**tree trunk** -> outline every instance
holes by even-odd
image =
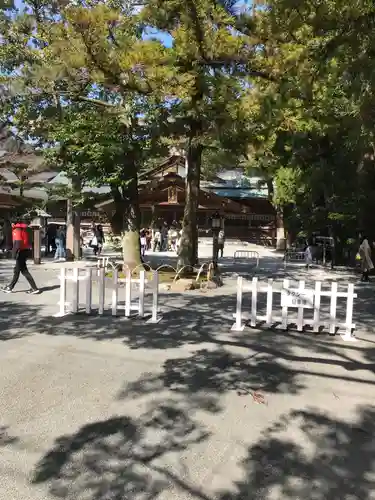
[[[141,264],[140,241],[140,215],[138,195],[138,181],[136,171],[132,179],[120,190],[113,191],[115,206],[115,212],[112,218],[111,224],[115,234],[121,235],[124,266],[133,269]]]
[[[67,260],[79,260],[81,255],[80,227],[80,210],[74,206],[72,199],[67,199],[66,241],[66,250]],[[81,183],[79,179],[72,179],[72,189],[73,193],[81,193]]]
[[[284,213],[283,208],[279,206],[275,206],[274,199],[274,191],[273,178],[267,179],[268,199],[275,209],[276,213],[276,250],[286,250],[286,236],[284,224]]]
[[[203,148],[200,144],[196,144],[191,140],[187,152],[187,167],[185,204],[181,242],[179,250],[178,261],[177,267],[180,269],[185,266],[195,266],[198,260],[198,241],[197,218],[199,198],[201,167],[201,161]]]
[[[284,214],[282,208],[278,207],[276,207],[276,250],[283,251],[286,249],[286,237],[284,223]]]

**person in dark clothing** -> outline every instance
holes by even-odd
[[[95,233],[97,241],[97,251],[96,255],[100,256],[105,241],[103,229],[101,225],[98,225],[96,228],[96,233]]]
[[[93,236],[90,242],[90,247],[94,249],[93,250],[95,256],[100,256],[105,241],[103,229],[101,225],[95,225],[95,223],[92,223],[92,228]]]
[[[54,224],[50,224],[52,225],[48,225],[47,232],[47,240],[46,247],[47,255],[50,255],[51,251],[54,255],[55,254],[56,250],[56,246],[55,237],[56,239],[57,226]]]
[[[13,290],[19,279],[21,272],[31,286],[27,293],[32,294],[39,294],[40,292],[36,284],[27,267],[27,263],[26,262],[31,250],[31,244],[27,224],[19,222],[13,225],[12,235],[13,239],[13,244],[12,255],[16,261],[14,269],[13,278],[9,285],[2,289],[3,292],[8,293],[12,293]]]

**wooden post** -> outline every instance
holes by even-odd
[[[103,315],[104,314],[105,300],[105,269],[101,268],[99,274],[99,278],[98,282],[99,288],[99,310],[98,308],[99,315]]]
[[[347,293],[347,298],[346,317],[345,334],[341,335],[341,338],[345,341],[349,341],[354,342],[358,340],[352,335],[352,328],[354,328],[353,321],[353,315],[354,299],[357,295],[354,292],[354,285],[349,283]]]
[[[86,314],[91,314],[92,304],[92,278],[93,274],[91,268],[88,268],[86,274],[86,298],[85,296],[86,302],[86,309],[85,307]]]
[[[34,227],[33,229],[34,237],[33,248],[33,252],[34,264],[40,265],[41,263],[41,228],[39,227]]]
[[[55,315],[53,316],[58,317],[62,317],[66,315],[66,270],[63,266],[61,269],[60,276],[60,283],[59,304],[59,312]]]
[[[112,316],[116,316],[117,315],[118,297],[118,271],[116,268],[113,272],[113,282],[112,301]]]
[[[303,305],[301,305],[298,307],[297,314],[297,331],[303,331],[304,325],[304,309]],[[298,290],[303,293],[303,292],[305,288],[305,282],[301,280],[300,282],[299,280],[299,286]]]
[[[317,333],[319,332],[320,322],[320,313],[321,291],[321,282],[317,281],[315,284],[314,301],[314,309],[313,328],[313,332]]]
[[[152,314],[151,318],[146,322],[149,323],[158,323],[161,321],[162,317],[158,315],[158,302],[159,282],[158,271],[153,271],[152,288],[153,295],[152,300]]]
[[[288,328],[288,307],[286,306],[282,306],[282,322],[281,327],[285,332]],[[287,296],[287,291],[289,287],[289,280],[284,278],[283,283],[283,289],[281,293],[281,303],[283,300],[283,296]]]
[[[79,309],[79,286],[80,288],[79,279],[79,268],[74,268],[73,271],[73,275],[72,279],[73,283],[73,290],[72,309],[72,313],[78,313]]]
[[[254,277],[252,280],[252,297],[251,318],[251,325],[252,327],[256,327],[257,319],[257,304],[258,278]]]
[[[128,267],[126,270],[125,283],[125,318],[129,318],[131,314],[131,304],[132,288],[131,290],[132,284],[132,278],[131,271]]]
[[[266,316],[266,323],[269,328],[272,324],[272,317],[273,297],[273,279],[269,279],[268,282],[267,291],[267,295]]]
[[[235,322],[231,329],[231,331],[235,331],[239,332],[244,330],[245,325],[242,324],[242,307],[243,285],[243,279],[240,275],[237,279],[237,300],[236,305]]]
[[[144,316],[144,309],[145,289],[145,271],[141,269],[140,273],[139,292],[139,302],[138,313],[139,317],[143,318]]]
[[[337,300],[337,296],[338,286],[337,282],[332,282],[331,288],[331,292],[330,313],[329,332],[332,336],[333,335],[335,334],[336,326],[336,320]]]

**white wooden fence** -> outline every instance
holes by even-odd
[[[112,316],[117,316],[119,311],[123,310],[125,317],[130,318],[134,311],[139,318],[145,318],[145,293],[148,282],[146,279],[145,270],[140,270],[139,279],[133,278],[130,270],[126,271],[125,278],[120,278],[117,270],[113,271],[112,278],[107,278],[105,269],[86,268],[84,269],[74,268],[71,273],[65,268],[61,268],[60,277],[60,289],[59,310],[55,317],[62,317],[68,314],[82,312],[90,315],[93,311],[93,277],[97,285],[98,303],[98,315],[104,315],[106,307],[106,298],[108,291],[111,295],[111,312]],[[151,318],[147,321],[150,323],[158,323],[162,318],[158,315],[159,291],[159,282],[158,271],[153,271],[151,283],[152,299]],[[139,287],[137,303],[134,303],[132,297],[132,285],[135,284]],[[81,289],[80,282],[84,282],[85,292],[85,296],[84,303],[81,309],[80,296]],[[72,282],[71,302],[67,302],[67,286],[68,282]],[[119,305],[119,296],[124,292],[125,305]],[[111,285],[110,290],[106,290],[108,285]],[[120,285],[125,283],[125,288]]]
[[[97,269],[102,269],[100,268],[106,269],[108,268],[115,269],[117,268],[116,263],[113,259],[113,258],[106,256],[99,256],[97,262]]]
[[[354,284],[347,284],[347,291],[339,291],[337,282],[332,282],[329,290],[322,290],[322,282],[316,281],[314,289],[306,289],[304,281],[299,281],[299,288],[291,288],[289,280],[284,279],[281,287],[270,278],[266,284],[259,283],[258,278],[254,278],[244,286],[243,278],[238,276],[237,287],[237,303],[234,324],[231,331],[242,331],[249,320],[251,327],[256,327],[259,322],[264,322],[268,328],[278,324],[280,329],[287,330],[290,325],[297,324],[297,331],[303,331],[305,326],[311,327],[313,331],[317,333],[323,328],[327,328],[330,334],[335,334],[337,329],[344,330],[345,334],[341,335],[344,340],[353,341],[352,331],[356,328],[353,322],[353,316],[354,298],[358,297],[354,292]],[[251,310],[250,317],[244,318],[243,313],[243,292],[251,291]],[[344,324],[337,319],[337,299],[346,298],[346,314]],[[321,319],[322,312],[321,297],[330,297],[329,314],[328,321]],[[266,315],[258,315],[258,298],[260,294],[266,294]],[[313,318],[304,318],[304,312],[309,309],[313,311]],[[291,309],[297,312],[297,318],[290,318]],[[274,299],[275,294],[280,295],[279,306]],[[281,316],[274,311],[274,307],[281,309]]]
[[[294,262],[305,263],[305,252],[296,250],[289,249],[285,251],[284,258],[284,268],[286,268],[288,262]]]
[[[234,252],[233,263],[237,263],[235,262],[244,259],[249,260],[254,259],[256,263],[256,267],[260,266],[259,265],[259,253],[256,251],[242,250],[238,250]]]

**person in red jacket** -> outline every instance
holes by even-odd
[[[29,233],[28,225],[21,222],[17,222],[12,227],[12,231],[13,247],[12,254],[16,261],[14,269],[13,279],[9,285],[2,289],[6,293],[12,293],[13,289],[18,282],[21,272],[29,283],[31,288],[27,293],[32,294],[37,294],[41,292],[37,287],[33,278],[28,270],[26,262],[31,250],[31,243]]]

